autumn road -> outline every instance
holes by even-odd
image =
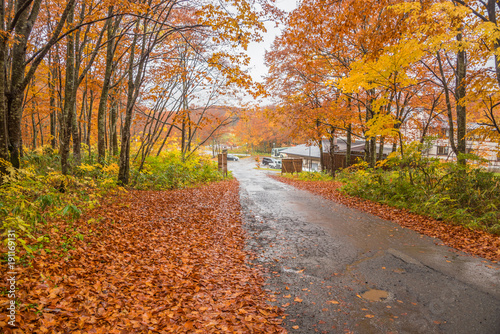
[[[255,161],[243,158],[239,162],[230,162],[229,167],[240,183],[240,194],[245,224],[250,237],[249,248],[257,254],[256,264],[266,267],[269,275],[267,288],[277,294],[277,304],[283,305],[287,315],[285,326],[290,333],[465,333],[500,334],[500,265],[466,255],[437,244],[439,240],[427,237],[371,215],[332,202],[267,177],[268,171],[254,169]]]

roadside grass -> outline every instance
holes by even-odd
[[[263,167],[254,167],[254,169],[259,170],[266,170],[271,171],[280,172],[280,169],[276,169]]]
[[[76,220],[87,211],[99,207],[103,197],[126,192],[127,190],[117,184],[118,165],[115,157],[111,157],[103,165],[96,163],[97,157],[92,154],[84,158],[79,166],[72,167],[71,175],[63,175],[60,170],[60,157],[57,150],[53,150],[49,145],[26,152],[23,158],[21,170],[7,167],[8,175],[3,176],[3,181],[0,187],[0,231],[5,237],[10,229],[16,231],[17,241],[25,251],[25,256],[31,258],[44,242],[49,221]],[[148,158],[144,168],[139,172],[133,162],[131,168],[131,185],[126,189],[155,190],[164,190],[184,188],[225,179],[217,169],[217,164],[211,161],[208,157],[195,155],[184,162],[178,151],[168,151],[157,157]],[[5,166],[11,165],[4,161]],[[73,233],[79,233],[76,228]],[[230,173],[228,178],[233,178]]]
[[[332,181],[333,177],[329,174],[321,172],[301,172],[299,173],[285,173],[282,175],[283,177],[302,181]]]
[[[481,159],[472,155],[465,156],[470,163],[465,166],[452,162],[443,162],[438,159],[427,158],[421,154],[425,149],[425,144],[413,143],[408,146],[404,158],[399,154],[393,154],[383,161],[379,162],[376,168],[369,168],[364,162],[340,171],[334,180],[329,174],[317,172],[304,172],[293,174],[283,174],[282,177],[298,181],[336,181],[343,185],[337,189],[348,195],[370,200],[401,209],[406,209],[412,212],[478,230],[500,235],[500,173],[491,173],[477,166],[482,163]]]
[[[347,194],[390,205],[394,207],[407,209],[415,213],[481,230],[500,235],[500,177],[474,165],[474,156],[468,154],[467,158],[471,163],[464,166],[455,162],[442,162],[438,159],[433,159],[421,156],[423,146],[415,144],[409,146],[404,157],[393,153],[388,159],[379,163],[378,168],[368,168],[365,163],[353,166],[344,170],[338,174],[337,179],[345,184],[340,190]]]
[[[199,184],[210,182],[220,181],[225,178],[217,169],[217,162],[213,161],[210,157],[201,155],[194,155],[184,161],[179,151],[163,152],[159,157],[148,157],[144,167],[141,171],[133,170],[131,174],[133,181],[133,188],[141,190],[164,190],[184,188]],[[228,177],[232,178],[231,173]]]

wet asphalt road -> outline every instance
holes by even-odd
[[[283,305],[287,315],[284,325],[290,333],[463,333],[500,334],[500,266],[479,258],[472,257],[438,244],[439,240],[424,236],[396,224],[324,199],[269,178],[270,171],[256,170],[254,161],[248,158],[229,163],[229,167],[240,183],[240,194],[243,218],[250,238],[248,247],[257,254],[256,265],[263,265],[268,271],[267,288],[276,294],[276,305]]]

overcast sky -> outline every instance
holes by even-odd
[[[278,36],[281,32],[282,27],[275,27],[275,22],[266,22],[265,24],[267,31],[263,36],[263,41],[259,43],[251,43],[248,50],[251,60],[250,69],[253,79],[257,81],[261,81],[261,76],[267,74],[267,68],[264,64],[264,59],[265,51],[270,49],[273,42],[276,36]],[[296,8],[296,0],[280,0],[276,1],[276,5],[281,9],[289,12]]]
[[[249,69],[249,72],[253,79],[258,82],[262,82],[264,77],[267,73],[268,70],[264,63],[265,50],[271,50],[271,46],[276,36],[278,36],[281,32],[282,27],[275,27],[275,22],[266,22],[265,24],[267,31],[263,36],[263,41],[259,43],[251,43],[248,49],[248,53],[251,58]],[[295,0],[277,0],[276,5],[281,9],[289,12],[295,9],[297,5]],[[263,101],[265,105],[268,101]]]

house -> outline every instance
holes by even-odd
[[[469,133],[466,144],[466,149],[468,153],[473,153],[488,160],[487,169],[491,171],[500,171],[500,148],[499,143],[483,139],[473,133],[482,126],[476,123],[469,123],[467,126],[467,132]],[[426,156],[437,158],[444,160],[456,160],[456,156],[451,147],[449,140],[449,124],[443,117],[437,117],[429,123],[426,135],[437,137],[433,142],[433,146],[426,152]],[[426,121],[427,114],[423,112],[419,112],[414,115],[411,121],[404,124],[401,129],[404,136],[408,141],[412,141],[419,140],[422,136],[422,126]]]
[[[303,159],[303,171],[319,171],[323,168],[321,166],[322,160],[319,145],[312,145],[302,144],[282,150],[281,153],[284,157],[291,158],[298,158]],[[335,154],[344,160],[344,163],[337,161],[334,165],[338,167],[345,167],[345,157],[347,150],[347,143],[346,138],[340,137],[336,137],[334,140],[335,150]],[[351,155],[358,157],[364,157],[365,141],[355,141],[351,143]],[[323,139],[322,143],[324,155],[329,155],[330,149],[330,143],[328,139]],[[383,151],[384,156],[387,156],[392,150],[392,146],[384,146]],[[356,162],[353,158],[351,162]],[[326,163],[324,164],[328,165],[330,164]]]
[[[321,170],[321,166],[320,161],[321,158],[319,146],[315,145],[300,144],[296,146],[285,149],[280,152],[284,157],[289,158],[299,158],[303,159],[303,171],[317,171]]]

